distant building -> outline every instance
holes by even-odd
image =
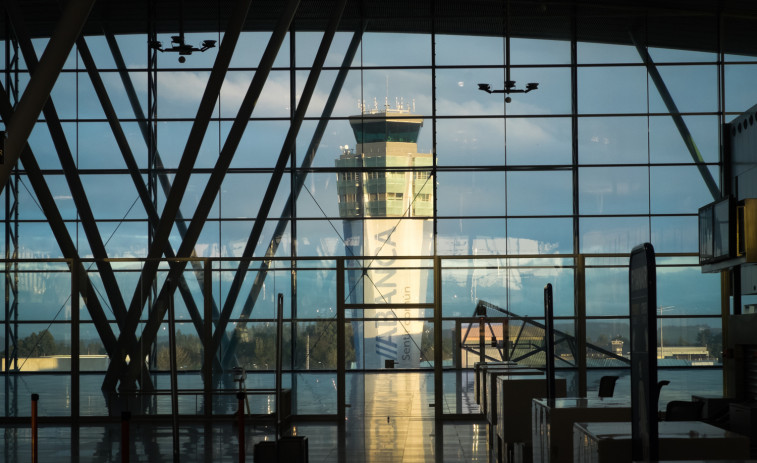
[[[707,346],[666,346],[657,348],[657,359],[663,359],[668,358],[693,361],[710,359],[709,352]]]

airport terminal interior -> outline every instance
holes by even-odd
[[[145,462],[580,462],[757,458],[757,3],[744,0],[137,0],[5,0],[0,21],[0,163],[2,374],[0,425],[2,461]]]

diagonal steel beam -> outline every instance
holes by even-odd
[[[721,195],[719,186],[714,179],[705,162],[676,104],[646,47],[641,42],[638,37],[638,31],[631,27],[629,30],[632,41],[647,69],[649,75],[658,91],[670,114],[684,142],[706,185],[714,199],[718,199]]]
[[[13,118],[7,122],[7,138],[5,142],[4,158],[0,168],[0,193],[9,180],[11,172],[22,152],[38,118],[47,100],[67,57],[71,50],[75,41],[88,17],[95,0],[69,0],[57,25],[51,36],[38,67],[37,72],[33,73],[29,83],[21,98]],[[15,0],[7,0],[5,3],[9,13],[18,7]]]
[[[263,229],[290,155],[295,145],[297,136],[317,83],[327,55],[343,13],[347,0],[339,0],[335,6],[327,28],[324,33],[294,116],[267,188],[256,219],[225,301],[222,312],[217,324],[213,340],[216,346],[220,341],[221,333],[224,333],[248,270],[252,256]],[[236,337],[236,333],[232,338],[232,344]]]
[[[108,298],[119,326],[123,327],[126,315],[126,307],[112,268],[107,260],[108,256],[80,178],[78,174],[78,170],[54,105],[52,100],[48,98],[43,107],[43,113],[66,178],[71,193],[82,221],[83,227],[89,243]],[[36,54],[23,18],[14,2],[10,2],[8,12],[17,36],[19,45],[24,58],[30,71],[33,75],[44,70],[38,64]]]
[[[105,113],[110,126],[138,193],[139,197],[148,216],[148,220],[153,227],[157,226],[159,219],[156,209],[151,200],[149,192],[127,140],[103,82],[84,38],[80,37],[77,41],[77,48]],[[178,287],[198,334],[203,334],[203,321],[191,292],[183,275],[180,275],[178,283]],[[170,259],[176,257],[169,242],[164,253]],[[203,282],[199,280],[201,292],[204,288]],[[218,367],[220,367],[220,361],[218,361]]]
[[[178,257],[184,257],[194,248],[234,155],[273,65],[275,59],[297,11],[299,0],[289,0],[270,38],[259,65],[245,96],[219,156],[210,178],[197,206],[186,235],[177,253]],[[172,295],[170,285],[164,283],[157,297],[140,339],[140,346],[149,346],[153,342],[168,307],[168,303]],[[181,265],[170,269],[166,281],[170,281],[181,272],[186,263],[180,262]],[[139,372],[130,365],[130,373],[135,376]],[[214,346],[218,344],[214,337]]]
[[[127,326],[136,328],[143,307],[150,292],[142,290],[151,284],[157,273],[159,260],[162,256],[186,189],[215,105],[235,48],[249,9],[250,0],[240,0],[231,17],[198,109],[197,113],[178,167],[170,193],[167,197],[158,226],[143,269],[129,307],[128,322]]]
[[[286,202],[265,254],[266,259],[272,258],[276,253],[285,231],[289,223],[288,217],[291,217],[292,206],[297,200],[305,182],[307,171],[311,166],[330,119],[348,73],[351,64],[359,47],[367,23],[364,22],[361,29],[355,32],[346,52],[342,63],[306,153],[301,166],[302,176],[297,176],[293,192]],[[245,319],[249,318],[258,298],[264,282],[267,276],[271,261],[264,259],[257,272],[256,277],[250,292],[243,306],[241,316],[242,321],[238,322],[237,326],[242,328],[246,326]],[[224,350],[224,368],[229,367],[239,341],[236,329],[229,344]],[[260,236],[249,238],[256,243]],[[252,254],[248,256],[243,254],[242,259],[251,258]],[[254,245],[250,250],[254,253]]]
[[[138,98],[135,88],[129,75],[121,52],[114,35],[109,31],[107,27],[103,27],[104,33],[133,111],[136,117],[145,142],[149,145],[150,141],[150,128]],[[158,178],[166,198],[170,194],[171,183],[166,174],[159,152],[155,150],[155,164]],[[205,273],[204,267],[200,261],[192,260],[191,264],[198,282],[203,293]],[[186,236],[187,226],[182,213],[179,209],[177,213],[176,224],[179,234],[182,239]],[[213,317],[217,318],[219,314],[219,309],[214,299],[210,298]],[[186,287],[179,281],[179,288],[182,292],[182,296],[189,307],[185,294]],[[225,348],[228,342],[228,337],[224,336],[221,346]],[[198,320],[190,311],[194,324],[198,327]],[[196,257],[197,253],[193,250],[191,256]],[[154,222],[153,227],[157,227],[158,219]],[[166,249],[171,249],[169,242]],[[138,180],[143,183],[141,175]]]
[[[132,348],[136,348],[137,340],[135,332],[123,332],[126,316],[126,309],[115,274],[108,260],[108,256],[85,192],[79,176],[77,167],[69,147],[56,110],[52,100],[48,98],[42,109],[55,147],[85,232],[104,288],[117,322],[121,330],[121,335]],[[9,2],[8,11],[23,55],[29,69],[33,75],[44,70],[38,62],[25,22],[15,2]],[[144,368],[138,379],[142,385],[143,389],[151,390],[153,387],[148,372]],[[117,349],[116,353],[122,352],[124,349]]]
[[[119,324],[123,324],[125,317],[125,306],[117,283],[110,264],[102,259],[107,259],[105,248],[95,222],[93,214],[77,172],[77,168],[68,144],[53,102],[48,98],[42,109],[55,147],[64,171],[69,186],[94,256],[98,261],[98,266],[109,301]],[[20,17],[20,12],[14,2],[10,2],[8,12],[17,36],[20,48],[29,69],[33,75],[44,70],[39,65],[28,31],[26,30],[24,18]]]
[[[68,231],[61,215],[33,154],[27,143],[19,156],[30,183],[50,227],[64,257],[76,263],[79,275],[89,275],[81,263],[76,247]],[[84,300],[88,311],[102,342],[109,356],[113,357],[117,356],[117,342],[91,281],[88,276],[85,279],[86,283],[80,286],[80,295]],[[4,122],[12,119],[13,111],[9,98],[2,84],[0,84],[0,116]]]
[[[130,305],[126,326],[127,330],[136,330],[147,296],[147,292],[142,291],[142,287],[151,283],[157,274],[158,260],[162,255],[175,219],[203,138],[206,131],[215,102],[219,94],[233,53],[249,10],[250,0],[240,0],[233,11],[202,99],[170,193],[167,198],[148,257],[146,264],[141,274]],[[158,326],[165,313],[167,297],[167,292],[162,300],[159,296],[154,304],[161,309],[150,313],[150,320],[159,319]],[[118,371],[124,369],[124,362],[112,362],[107,371],[105,381],[112,382]],[[132,364],[136,362],[144,364],[141,350],[132,349]],[[178,257],[188,256],[194,248],[195,237],[191,246],[178,249]],[[169,274],[175,277],[182,272],[186,263],[171,268]],[[150,342],[141,344],[148,347],[155,338],[151,337]],[[267,71],[269,71],[276,54],[275,52]],[[253,106],[259,95],[258,90],[253,102]],[[158,317],[154,312],[160,312]]]

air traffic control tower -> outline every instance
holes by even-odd
[[[365,256],[364,260],[348,263],[355,269],[347,271],[351,304],[401,304],[426,302],[431,272],[418,269],[422,262],[418,259],[402,260],[394,256],[431,256],[433,249],[433,186],[429,168],[432,164],[432,153],[418,153],[417,140],[424,121],[399,104],[399,109],[371,110],[349,118],[357,143],[354,151],[345,146],[336,162],[337,167],[344,170],[338,174],[339,213],[342,218],[348,256]],[[388,308],[355,310],[353,316],[367,321],[353,323],[357,369],[376,369],[388,367],[411,368],[430,365],[420,350],[424,322],[416,319],[429,315],[422,309]]]

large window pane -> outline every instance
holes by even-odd
[[[651,213],[678,213],[695,214],[699,208],[713,201],[713,197],[706,185],[699,168],[694,166],[680,166],[670,167],[660,166],[650,168],[651,184]],[[710,172],[711,178],[717,179],[718,175]]]
[[[648,169],[644,167],[630,167],[620,168],[616,167],[598,168],[590,168],[586,167],[579,170],[579,209],[582,214],[644,214],[649,212],[649,186]]]
[[[655,163],[687,163],[694,162],[691,154],[685,142],[672,117],[665,116],[649,117],[649,140],[650,162]],[[720,125],[717,116],[685,116],[683,119],[704,162],[713,163],[718,162],[720,158]]]
[[[698,252],[698,224],[697,216],[673,216],[669,217],[651,217],[651,232],[652,242],[657,253],[665,252],[680,253]]]
[[[510,118],[506,119],[506,165],[569,165],[572,161],[571,122],[569,118]],[[498,139],[494,138],[490,143],[497,143]]]
[[[573,252],[572,228],[573,219],[551,218],[529,218],[525,219],[507,219],[508,246],[507,250],[509,254],[569,254]]]
[[[676,316],[685,315],[716,315],[720,313],[720,299],[719,294],[720,276],[716,273],[702,273],[699,266],[685,267],[677,267],[657,266],[657,299],[658,305],[668,307],[663,314]]]
[[[506,235],[507,231],[505,219],[438,219],[437,224],[437,255],[485,255],[508,254]]]
[[[364,66],[422,66],[431,64],[431,36],[427,34],[408,34],[377,32],[368,32],[363,35],[362,46],[362,52],[359,56]],[[419,18],[414,18],[417,27],[427,21]],[[411,13],[404,8],[403,12]],[[368,22],[369,29],[372,24]]]
[[[628,268],[598,267],[586,267],[585,274],[586,315],[590,317],[595,316],[624,316],[629,314],[628,279]]]
[[[579,160],[580,164],[635,164],[648,162],[648,135],[649,129],[648,118],[644,117],[584,117],[578,119],[578,140]]]
[[[679,112],[714,112],[718,110],[718,84],[717,67],[713,65],[701,65],[697,66],[656,66]],[[649,111],[657,113],[661,112],[668,113],[672,111],[663,103],[662,98],[651,78],[650,79],[650,93]]]
[[[489,83],[494,90],[500,89],[504,80],[504,71],[500,68],[491,69],[485,68],[460,68],[458,69],[439,69],[436,73],[436,110],[438,115],[448,116],[504,115],[505,105],[503,94],[490,94],[478,90],[478,83]]]
[[[582,253],[629,253],[636,245],[647,242],[650,238],[649,227],[649,219],[645,217],[612,217],[608,218],[584,218],[580,220],[580,248]]]
[[[481,216],[504,215],[505,211],[505,174],[501,172],[439,172],[438,177],[439,186],[437,192],[437,208],[439,216]]]
[[[507,172],[507,212],[509,216],[565,215],[572,215],[572,171],[540,171],[518,172]]]
[[[504,41],[502,37],[473,36],[451,35],[437,34],[435,37],[436,64],[441,66],[446,65],[500,65],[504,64]]]
[[[647,112],[647,75],[645,67],[587,67],[578,69],[578,109],[580,114],[600,114],[643,113]]]
[[[622,45],[592,42],[585,42],[578,40],[577,45],[578,64],[585,64],[625,63],[642,63],[641,58],[636,49],[633,45]],[[601,18],[596,19],[601,21]]]
[[[441,166],[500,166],[505,164],[505,152],[503,148],[505,127],[505,120],[501,118],[472,118],[470,119],[438,119],[436,124],[437,134],[437,163]]]
[[[725,92],[724,101],[725,111],[735,113],[743,112],[752,107],[757,100],[757,86],[754,85],[754,76],[757,75],[757,64],[729,64],[724,66],[725,82]]]
[[[508,115],[567,115],[571,113],[570,69],[562,68],[518,68],[512,69],[510,79],[516,81],[516,88],[525,89],[527,83],[539,83],[538,89],[525,94],[511,94],[512,99],[511,103],[507,103],[506,111]],[[504,98],[501,94],[489,95],[497,99]],[[493,84],[492,88],[496,89],[501,87]]]

